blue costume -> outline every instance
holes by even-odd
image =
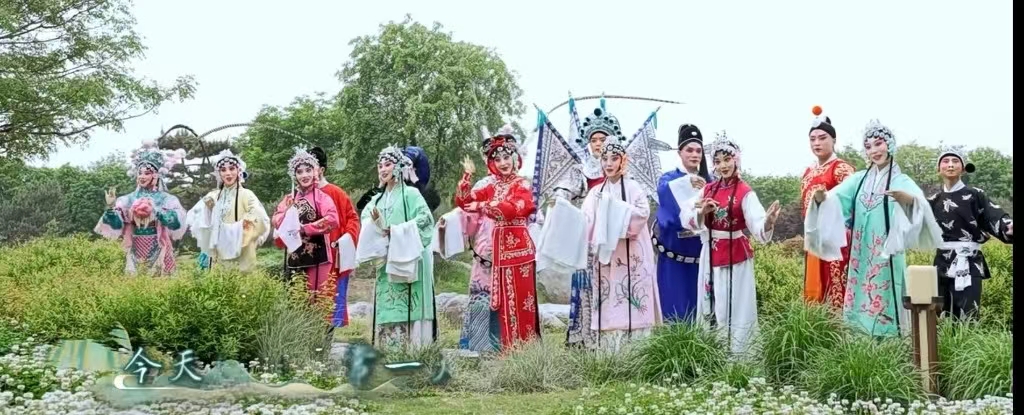
[[[659,204],[652,236],[653,244],[658,253],[657,275],[662,315],[665,321],[683,321],[692,322],[697,303],[698,266],[700,253],[702,246],[699,235],[684,229],[681,222],[679,203],[698,194],[692,187],[687,173],[678,168],[663,174],[660,178],[657,189]],[[685,123],[679,130],[678,150],[682,150],[684,146],[692,142],[702,145],[702,137],[698,127]],[[702,157],[698,174],[707,183],[712,181],[708,172],[706,158]]]

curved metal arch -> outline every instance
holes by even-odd
[[[577,101],[585,101],[604,98],[605,99],[617,99],[656,102],[666,104],[676,104],[681,105],[686,104],[682,102],[664,99],[646,97],[625,95],[611,95],[604,94],[600,95],[590,95],[578,97],[573,97],[570,99]],[[570,100],[569,98],[549,110],[548,113],[551,113],[568,104]]]
[[[212,166],[210,161],[210,157],[207,152],[204,139],[214,133],[231,128],[242,127],[248,127],[265,128],[297,138],[301,140],[305,140],[305,138],[299,135],[277,127],[253,122],[242,122],[223,125],[209,130],[201,134],[199,134],[192,128],[184,124],[177,124],[165,130],[157,140],[167,137],[173,131],[181,129],[188,131],[198,142],[202,151],[204,154],[202,163]]]

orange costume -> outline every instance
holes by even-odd
[[[809,252],[805,253],[805,268],[804,297],[807,301],[830,304],[833,308],[841,310],[843,306],[847,276],[847,264],[849,260],[849,245],[841,249],[843,259],[839,261],[823,261]],[[806,169],[802,177],[801,186],[802,216],[806,217],[807,209],[812,202],[814,192],[819,189],[827,191],[835,187],[855,171],[851,164],[838,158],[833,154],[825,163],[818,162]],[[828,117],[816,117],[810,131],[819,130],[825,131],[834,139],[836,135]],[[821,115],[820,107],[814,107],[814,115]],[[849,238],[849,229],[846,236]]]

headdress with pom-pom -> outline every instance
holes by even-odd
[[[141,147],[133,151],[130,155],[130,164],[127,173],[129,177],[136,178],[141,168],[151,168],[158,174],[159,191],[166,191],[166,185],[165,180],[169,175],[174,166],[183,162],[186,155],[185,149],[170,150],[158,148],[156,141],[145,141]]]
[[[969,173],[973,173],[976,169],[975,165],[967,161],[965,154],[964,147],[960,145],[952,146],[954,145],[940,145],[940,150],[939,155],[936,161],[936,166],[941,166],[942,159],[947,156],[954,156],[958,158],[963,166],[964,172]]]
[[[606,139],[603,148],[602,146],[601,156],[604,157],[608,155],[617,155],[621,157],[627,157],[626,142],[625,137],[618,135],[609,135]]]
[[[298,149],[293,156],[288,162],[288,173],[292,180],[295,181],[297,176],[296,170],[303,165],[307,165],[317,170],[320,166],[318,160],[314,155],[303,149]]]
[[[222,179],[220,175],[220,168],[225,165],[235,165],[239,171],[239,183],[244,183],[247,176],[247,165],[239,156],[234,154],[230,149],[223,150],[214,157],[212,161],[214,166],[213,175],[216,179],[218,184],[222,183]]]
[[[497,158],[504,155],[521,157],[518,141],[513,134],[513,127],[509,124],[505,124],[494,136],[487,138],[484,142],[485,146],[483,150],[485,155],[489,158]]]
[[[582,148],[586,148],[589,143],[591,136],[596,133],[601,132],[610,137],[614,136],[618,137],[623,135],[618,119],[613,115],[602,108],[596,108],[591,115],[588,115],[583,121],[579,130],[579,136],[576,143]],[[615,140],[607,140],[607,142],[611,142]]]
[[[815,130],[821,130],[827,132],[834,140],[837,136],[836,131],[831,120],[828,116],[823,115],[822,107],[815,105],[812,109],[812,113],[815,117],[812,121],[809,133]]]
[[[722,130],[721,132],[717,132],[715,140],[710,144],[710,148],[708,152],[712,157],[721,152],[737,157],[741,156],[741,151],[739,145],[728,137],[726,131]]]
[[[871,140],[880,139],[884,140],[887,144],[889,157],[893,157],[895,154],[897,149],[897,145],[894,133],[886,126],[880,123],[880,121],[876,119],[872,119],[865,128],[863,134],[863,145],[862,155],[865,160],[870,160],[867,153],[867,148],[871,141]]]
[[[394,165],[393,174],[396,178],[400,179],[401,183],[407,182],[415,184],[419,181],[414,168],[412,160],[408,156],[399,146],[392,145],[381,150],[378,156],[378,163],[385,161],[392,163]]]

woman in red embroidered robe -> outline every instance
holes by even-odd
[[[523,161],[515,139],[511,134],[511,130],[507,125],[500,134],[491,139],[487,146],[488,170],[494,179],[489,184],[473,190],[472,175],[475,169],[472,161],[468,158],[463,161],[465,172],[459,183],[455,198],[455,204],[466,212],[483,214],[495,221],[492,236],[491,307],[497,314],[502,349],[541,335],[536,295],[535,248],[527,227],[528,217],[535,211],[530,182],[516,174]]]
[[[821,116],[821,107],[816,106],[811,110],[816,116],[809,132],[809,139],[812,150],[818,161],[806,169],[802,177],[801,188],[802,216],[806,216],[807,210],[815,191],[820,190],[828,191],[835,187],[855,171],[851,164],[837,157],[834,151],[836,140],[836,132],[829,117]],[[824,261],[809,252],[805,253],[805,269],[804,298],[809,302],[826,304],[836,310],[842,310],[844,302],[847,273],[847,265],[849,258],[849,247],[843,247],[842,252],[842,259],[837,261]]]

